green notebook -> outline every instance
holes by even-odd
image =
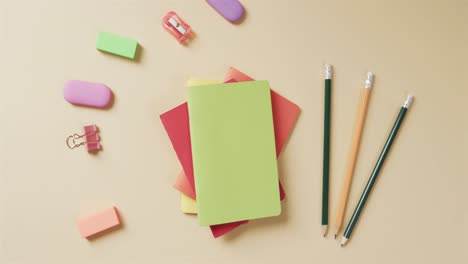
[[[193,163],[197,200],[199,225],[205,226],[280,215],[281,211],[273,119],[269,83],[264,81],[232,83],[196,86],[188,88],[188,104]]]

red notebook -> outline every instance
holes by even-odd
[[[189,125],[187,104],[185,103],[161,115],[161,120],[169,136],[174,149],[182,165],[184,172],[179,173],[179,178],[184,176],[185,171],[186,181],[183,179],[178,179],[175,186],[178,190],[195,199],[195,195],[192,156],[191,151],[190,130]],[[275,92],[271,91],[276,146],[277,156],[278,156],[285,144],[291,132],[300,111],[299,107]],[[229,232],[238,226],[248,221],[239,221],[241,222],[228,223],[211,226],[211,230],[215,238],[221,236]],[[253,79],[233,68],[231,68],[226,75],[226,79],[238,81],[251,81]],[[284,199],[285,193],[280,183],[280,189],[281,199]],[[187,184],[189,184],[193,192],[189,192]]]

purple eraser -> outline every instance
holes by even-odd
[[[106,85],[98,83],[85,82],[85,81],[72,80],[67,82],[64,86],[64,96],[65,100],[72,104],[92,107],[99,108],[105,108],[110,102],[112,97],[112,93],[110,89]]]
[[[220,14],[226,19],[231,22],[235,22],[239,21],[242,17],[244,13],[244,8],[241,3],[237,0],[207,0],[208,3]]]

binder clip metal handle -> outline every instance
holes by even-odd
[[[99,142],[100,141],[97,126],[95,125],[84,126],[84,134],[81,135],[76,133],[67,137],[66,142],[66,146],[67,144],[68,148],[73,149],[77,148],[83,145],[86,145],[88,152],[97,151],[101,149],[101,146]]]

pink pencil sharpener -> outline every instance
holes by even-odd
[[[182,20],[175,12],[171,11],[170,11],[163,17],[162,22],[163,27],[180,43],[182,43],[189,37],[192,32],[191,27]]]

